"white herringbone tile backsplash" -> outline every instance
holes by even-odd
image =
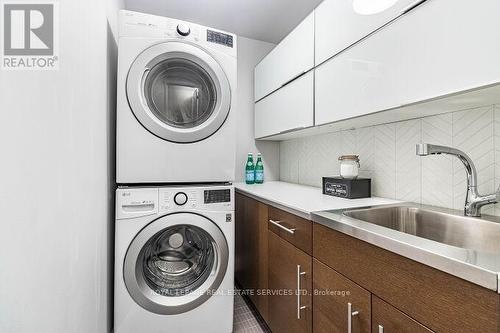
[[[360,175],[372,178],[373,195],[401,200],[463,210],[466,188],[466,175],[462,164],[455,158],[444,155],[418,157],[415,153],[415,144],[421,142],[453,146],[465,151],[474,160],[478,173],[479,191],[484,194],[493,192],[500,183],[500,104],[485,107],[398,122],[280,142],[280,179],[284,181],[320,187],[322,176],[338,175],[339,171],[338,156],[345,154],[355,154],[360,155],[361,168]],[[500,215],[500,204],[493,207],[485,207],[485,213]]]

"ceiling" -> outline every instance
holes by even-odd
[[[305,17],[323,0],[125,0],[125,9],[142,12],[184,20],[219,29],[234,33],[240,36],[270,42],[276,44],[282,39]]]

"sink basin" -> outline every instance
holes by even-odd
[[[391,206],[389,207],[376,207],[344,211],[343,214],[348,217],[367,222],[430,240],[457,247],[474,250],[483,253],[500,254],[500,225],[496,217],[478,218],[474,218],[417,207],[411,206]]]

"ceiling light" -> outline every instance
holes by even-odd
[[[364,15],[371,15],[379,13],[384,11],[388,9],[394,5],[398,0],[354,0],[352,5],[354,10],[357,14]]]

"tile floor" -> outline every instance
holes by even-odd
[[[233,333],[270,333],[270,332],[259,316],[254,314],[253,310],[246,302],[241,295],[236,295],[234,302],[234,316]]]

